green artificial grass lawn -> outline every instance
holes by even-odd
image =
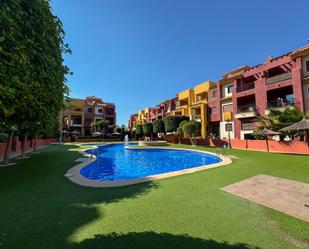
[[[309,223],[300,220],[242,199],[220,190],[224,186],[260,174],[266,174],[309,183],[309,157],[292,155],[235,150],[228,150],[228,154],[238,157],[231,165],[153,182],[118,188],[102,189],[89,188],[76,185],[63,176],[67,170],[77,164],[72,161],[82,156],[78,153],[78,147],[73,145],[51,145],[29,159],[18,160],[17,165],[0,169],[0,248],[54,249],[121,248],[137,249],[146,248],[180,248],[234,249],[261,248],[266,249],[309,248]],[[211,148],[195,147],[195,149],[215,151]],[[178,145],[174,147],[192,147]]]

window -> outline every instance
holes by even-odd
[[[98,111],[98,113],[102,114],[103,113],[103,109],[100,108],[96,111]]]
[[[225,124],[225,130],[226,132],[230,131],[230,133],[233,129],[233,125],[231,124]]]
[[[87,108],[87,112],[90,113],[94,112],[93,111],[92,108]]]
[[[309,72],[309,58],[306,62],[306,71]]]
[[[223,110],[223,114],[225,112],[232,112],[233,111],[233,107],[232,104],[227,104],[229,105],[224,105],[222,106]]]
[[[218,113],[217,112],[217,108],[215,107],[211,107],[213,108],[209,108],[209,115],[214,114]]]
[[[234,86],[233,85],[229,85],[227,88],[228,95],[229,93],[230,95],[233,91]]]
[[[217,93],[218,95],[217,91],[213,91],[213,98],[217,98]]]

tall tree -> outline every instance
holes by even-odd
[[[25,127],[28,122],[39,124],[48,131],[56,128],[58,115],[63,103],[64,95],[69,93],[66,84],[66,75],[70,71],[63,63],[62,54],[71,52],[68,46],[64,41],[64,33],[61,22],[57,17],[53,15],[50,8],[49,1],[43,0],[2,0],[0,7],[0,56],[1,60],[0,67],[0,122],[9,135],[4,163],[8,163],[11,145],[11,141],[14,134],[15,126]],[[38,127],[35,138],[39,131]]]
[[[93,130],[99,132],[103,133],[102,134],[103,139],[104,138],[106,134],[107,130],[109,126],[109,121],[105,120],[99,120],[95,122],[94,122],[92,126]]]

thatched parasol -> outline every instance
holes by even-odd
[[[252,134],[252,135],[257,136],[259,135],[263,136],[272,135],[281,135],[282,133],[277,131],[273,131],[265,128],[262,130],[257,131],[253,133]]]
[[[269,152],[268,136],[270,135],[275,136],[273,135],[278,135],[282,134],[281,132],[269,130],[270,129],[263,128],[265,129],[257,131],[253,133],[252,134],[252,135],[257,136],[266,136],[266,140],[267,152]]]
[[[280,131],[284,132],[291,131],[308,130],[309,128],[309,120],[305,118],[302,119],[302,120],[292,125],[282,128]]]
[[[309,146],[309,120],[304,117],[302,120],[292,125],[283,128],[279,131],[285,132],[292,131],[306,131],[306,137]]]

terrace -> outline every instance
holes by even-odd
[[[282,88],[271,90],[267,92],[267,101],[265,104],[266,106],[265,115],[269,115],[269,109],[283,109],[287,107],[292,107],[296,106],[299,107],[299,103],[294,97],[293,92],[293,88],[292,86],[288,86]]]
[[[283,72],[285,73],[278,74],[274,76],[267,77],[266,79],[266,83],[267,85],[271,85],[277,83],[285,81],[292,79],[292,75],[291,72]]]

